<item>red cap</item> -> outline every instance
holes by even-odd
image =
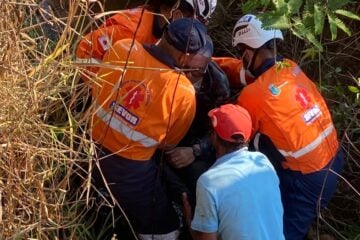
[[[212,124],[216,132],[219,137],[226,141],[233,142],[238,142],[232,138],[233,135],[238,134],[242,135],[246,143],[248,141],[251,135],[252,128],[252,124],[250,115],[247,110],[238,105],[231,104],[223,105],[219,108],[212,109],[208,114],[211,119]]]

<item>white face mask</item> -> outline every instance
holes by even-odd
[[[250,52],[249,48],[248,50],[247,48],[244,52],[242,59],[244,59],[245,54],[247,53],[250,59],[249,60],[246,67],[244,67],[246,71],[246,76],[253,78],[255,78],[255,77],[251,70],[249,69],[250,67],[253,63],[254,59],[253,59],[255,56],[255,52],[253,51]],[[244,63],[244,60],[243,61]]]
[[[249,68],[253,57],[254,57],[254,55],[253,53],[251,54],[252,56],[250,60],[250,61],[247,62],[247,66],[245,68],[244,63],[244,57],[248,50],[246,49],[241,57],[243,64],[240,70],[240,81],[241,85],[245,86],[250,82],[254,82],[252,81],[256,78],[255,77],[248,68]],[[250,55],[249,52],[248,55]]]
[[[254,82],[252,81],[256,78],[255,77],[247,68],[246,70],[244,66],[242,66],[242,68],[240,70],[240,81],[243,86],[245,86],[250,82]]]

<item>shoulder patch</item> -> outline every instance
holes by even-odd
[[[105,52],[106,51],[109,49],[110,49],[111,43],[111,41],[107,35],[103,35],[99,37],[98,40],[99,43]]]

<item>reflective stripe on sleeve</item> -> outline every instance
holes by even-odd
[[[284,157],[288,157],[299,158],[308,153],[312,151],[318,147],[326,138],[326,137],[330,135],[333,130],[334,132],[334,126],[332,125],[327,128],[312,142],[303,148],[295,152],[287,152],[284,150],[279,149],[279,151]]]
[[[254,137],[254,142],[253,140],[254,147],[256,151],[260,151],[259,148],[259,142],[261,134],[260,132],[257,132]]]
[[[74,63],[87,64],[101,64],[102,60],[101,62],[101,59],[91,58],[76,58],[74,62]]]
[[[114,116],[113,117],[111,112],[106,112],[103,108],[99,107],[96,113],[96,115],[106,123],[114,130],[120,133],[130,140],[137,142],[141,144],[146,147],[153,147],[159,144],[158,143],[158,142],[152,138],[149,137],[139,132],[132,129],[118,119]]]

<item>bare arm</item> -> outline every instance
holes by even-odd
[[[217,237],[216,233],[207,233],[196,231],[191,229],[190,231],[191,231],[192,238],[195,240],[217,240]]]
[[[212,233],[209,233],[201,232],[191,229],[190,224],[191,226],[191,207],[187,197],[187,194],[185,193],[182,194],[183,206],[183,211],[185,223],[189,228],[193,240],[217,240],[217,237],[216,232]]]

